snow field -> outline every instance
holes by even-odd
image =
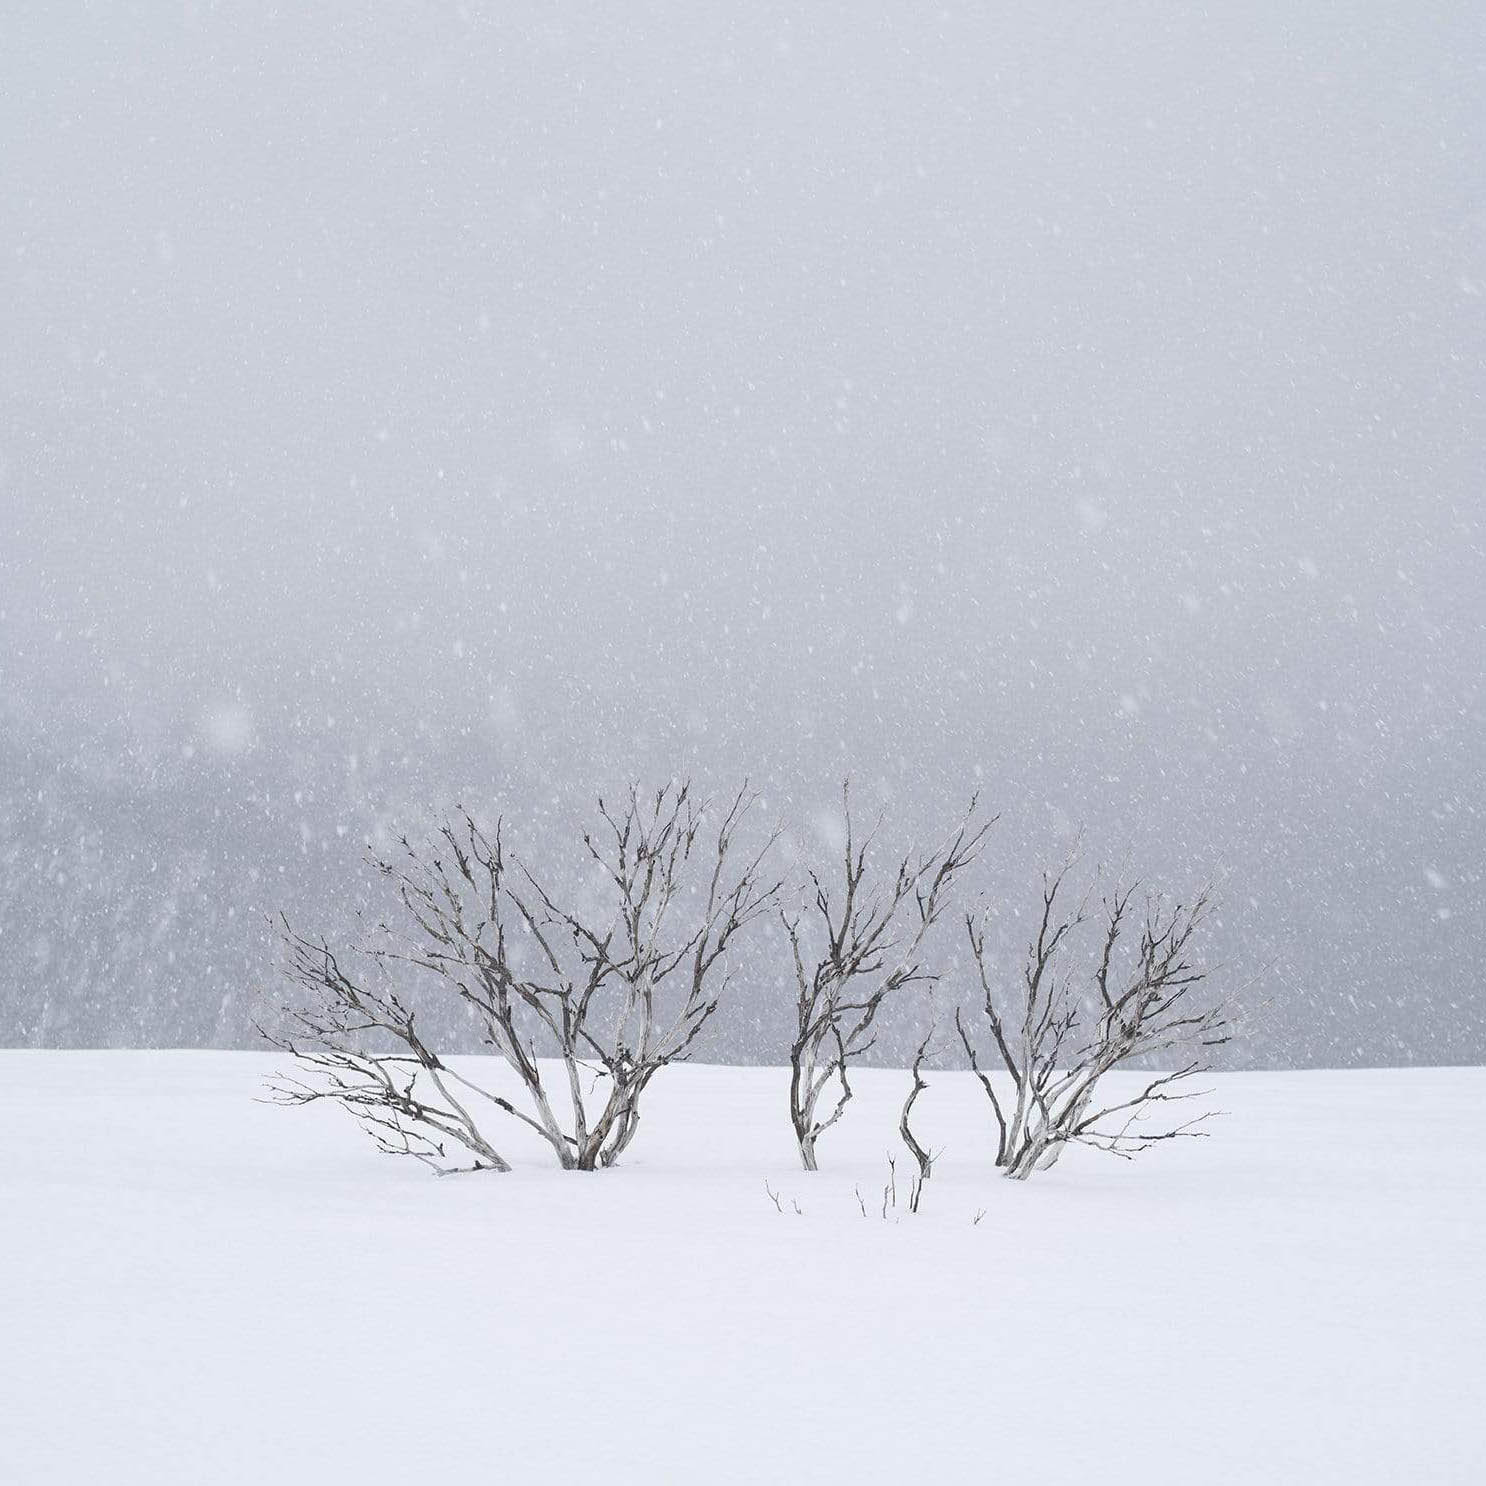
[[[518,1171],[436,1179],[415,1163],[382,1157],[337,1110],[285,1111],[253,1101],[277,1057],[239,1052],[0,1052],[0,1479],[18,1486],[159,1483],[900,1481],[1471,1482],[1486,1478],[1486,1425],[1479,1419],[1486,1323],[1486,1069],[1215,1075],[1212,1138],[1166,1146],[1131,1164],[1081,1150],[1027,1185],[1001,1181],[989,1169],[990,1109],[967,1074],[934,1073],[917,1122],[942,1155],[918,1216],[879,1217],[890,1150],[905,1194],[911,1163],[894,1134],[906,1074],[860,1071],[857,1101],[822,1143],[820,1174],[796,1170],[781,1071],[767,1068],[677,1067],[656,1078],[627,1165],[608,1173],[560,1173],[517,1143]]]

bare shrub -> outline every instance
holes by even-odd
[[[602,886],[595,909],[561,903],[523,859],[507,854],[502,826],[488,836],[467,813],[441,829],[432,852],[417,851],[404,840],[400,859],[376,863],[397,894],[406,923],[346,957],[283,924],[288,978],[303,995],[286,1010],[289,1032],[266,1037],[295,1056],[303,1077],[281,1078],[274,1086],[278,1101],[296,1106],[329,1100],[355,1115],[385,1152],[412,1156],[437,1169],[510,1169],[502,1148],[501,1122],[518,1122],[543,1138],[564,1170],[613,1166],[637,1132],[642,1094],[660,1068],[687,1057],[730,982],[724,960],[737,934],[773,905],[779,887],[760,875],[770,840],[754,855],[739,855],[735,836],[754,799],[742,790],[720,814],[695,801],[689,784],[645,796],[634,788],[617,812],[599,801],[600,828],[581,839]],[[485,1046],[514,1074],[514,1099],[456,1070],[425,1035],[408,980],[464,1008]],[[561,1095],[554,1094],[540,1056],[555,1058]],[[713,815],[720,815],[708,849],[703,839]]]
[[[992,1107],[998,1131],[997,1165],[1016,1180],[1052,1166],[1068,1145],[1078,1142],[1128,1158],[1162,1141],[1200,1134],[1212,1111],[1161,1125],[1159,1115],[1169,1105],[1201,1094],[1189,1082],[1209,1069],[1211,1052],[1231,1039],[1229,1005],[1201,994],[1207,977],[1191,957],[1192,943],[1210,908],[1206,890],[1189,906],[1166,906],[1158,896],[1148,898],[1134,945],[1128,945],[1134,889],[1116,890],[1102,901],[1102,943],[1085,990],[1061,967],[1070,938],[1089,916],[1086,902],[1066,913],[1059,904],[1068,869],[1044,877],[1040,919],[1017,990],[999,989],[986,944],[987,915],[967,915],[966,926],[982,993],[981,1010],[1010,1090],[996,1088],[998,1077],[984,1069],[963,1016],[955,1013],[958,1032]],[[1122,1067],[1147,1065],[1147,1059],[1175,1065],[1149,1076],[1133,1095],[1102,1104],[1096,1094],[1103,1075]]]

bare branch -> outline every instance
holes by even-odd
[[[914,1136],[910,1123],[913,1108],[919,1096],[927,1086],[922,1069],[930,1048],[936,1029],[932,1026],[918,1048],[911,1068],[912,1084],[901,1111],[899,1129],[903,1140],[918,1165],[920,1182],[927,1180],[931,1175],[935,1157]]]

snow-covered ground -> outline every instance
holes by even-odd
[[[796,1172],[778,1070],[673,1068],[656,1081],[627,1167],[591,1176],[543,1169],[437,1180],[416,1164],[379,1157],[345,1117],[252,1102],[272,1059],[243,1053],[3,1053],[0,1060],[0,1478],[8,1483],[603,1482],[1475,1482],[1486,1478],[1486,1069],[1231,1075],[1213,1080],[1228,1116],[1207,1140],[1161,1149],[1133,1165],[1084,1151],[1026,1186],[993,1178],[985,1158],[989,1111],[966,1075],[938,1074],[920,1104],[923,1128],[945,1152],[918,1217],[879,1216],[893,1130],[906,1076],[864,1071],[857,1104],[822,1144],[823,1172]]]

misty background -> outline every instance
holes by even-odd
[[[276,964],[268,913],[336,935],[387,900],[364,866],[364,843],[424,836],[457,800],[507,823],[538,860],[560,860],[597,789],[688,774],[721,791],[748,775],[792,831],[784,855],[823,851],[843,774],[897,844],[937,833],[975,788],[1000,816],[980,878],[1008,955],[1026,939],[1040,871],[1071,847],[1180,893],[1219,873],[1224,904],[1209,947],[1254,1011],[1234,1065],[1485,1062],[1486,496],[1482,496],[1486,221],[1483,32],[1475,5],[1190,3],[1087,6],[13,4],[0,24],[0,1042],[27,1045],[248,1045]],[[701,1058],[781,1059],[785,967],[759,939]],[[880,1053],[901,1060],[913,1028],[899,1018]]]

